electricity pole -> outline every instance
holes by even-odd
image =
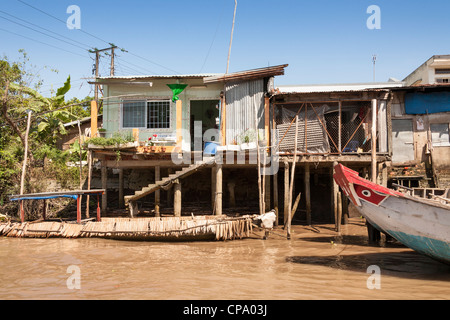
[[[114,76],[115,68],[114,63],[114,59],[115,55],[114,50],[118,47],[114,45],[110,46],[112,47],[101,49],[97,49],[89,50],[90,53],[94,53],[96,54],[95,63],[95,75],[96,83],[99,75],[99,67],[100,53],[106,51],[111,51],[111,59],[110,72],[110,76]],[[95,83],[95,100],[98,104],[98,93],[99,85]]]

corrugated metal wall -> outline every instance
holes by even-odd
[[[226,87],[226,144],[232,144],[234,140],[238,144],[245,142],[241,141],[245,132],[249,130],[255,133],[255,105],[258,110],[258,127],[261,138],[264,133],[264,79],[259,80],[227,84]],[[252,134],[255,139],[257,134]]]

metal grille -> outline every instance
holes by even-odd
[[[123,103],[123,128],[141,128],[145,127],[145,116],[146,112],[145,108],[146,106],[145,101],[127,101]]]
[[[309,103],[277,105],[275,117],[276,125],[276,138],[278,142],[279,152],[286,153],[294,153],[296,118],[298,116],[297,152],[303,154],[328,154],[357,153],[370,152],[371,147],[369,130],[370,126],[370,102],[356,102],[351,101],[339,103]]]
[[[149,101],[148,104],[148,117],[147,128],[152,129],[163,129],[170,128],[170,101]]]

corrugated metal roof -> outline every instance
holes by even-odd
[[[306,93],[321,93],[342,92],[346,92],[361,91],[381,89],[399,88],[404,86],[404,82],[380,82],[376,83],[360,83],[338,84],[329,84],[307,85],[284,85],[278,86],[276,94],[283,94]]]
[[[168,75],[150,75],[118,76],[98,77],[98,79],[103,80],[121,80],[142,79],[150,79],[171,78],[202,78],[223,75],[219,73],[203,73],[201,74],[190,74]]]

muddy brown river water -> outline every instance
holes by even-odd
[[[342,235],[337,235],[330,225],[319,225],[314,227],[294,226],[293,238],[289,241],[278,235],[284,232],[280,229],[274,231],[267,240],[255,239],[221,242],[162,243],[150,242],[131,242],[100,239],[32,239],[0,238],[0,299],[156,299],[235,300],[239,299],[254,300],[355,299],[450,299],[450,267],[422,256],[398,244],[368,245],[364,223],[358,219],[352,219],[350,224],[342,227]],[[379,273],[372,273],[372,266],[378,267]]]

